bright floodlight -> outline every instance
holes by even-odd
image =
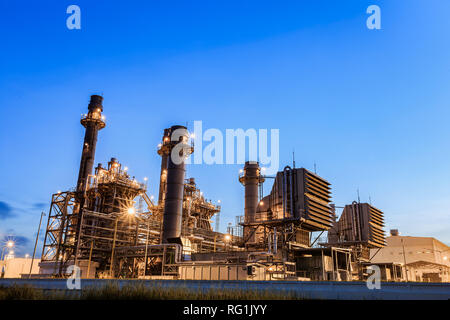
[[[129,209],[128,207],[128,214],[132,215],[135,214],[135,208],[134,207],[130,207]]]
[[[14,242],[10,240],[10,241],[7,242],[7,246],[11,248],[12,247],[14,246]]]
[[[225,234],[225,240],[228,241],[231,239],[231,236],[227,234],[226,236]]]

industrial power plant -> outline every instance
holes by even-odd
[[[184,158],[195,152],[195,145],[191,142],[187,128],[179,125],[164,129],[157,153],[161,158],[158,199],[147,196],[147,181],[137,181],[117,159],[113,158],[106,164],[95,164],[95,154],[99,131],[106,127],[103,111],[103,97],[92,94],[87,113],[80,118],[85,132],[77,184],[73,189],[54,193],[52,197],[38,274],[31,274],[33,278],[63,278],[69,276],[69,267],[75,265],[81,269],[81,278],[119,279],[239,280],[268,280],[341,281],[364,280],[368,277],[367,266],[373,265],[371,253],[385,247],[384,213],[370,204],[357,201],[345,206],[339,220],[336,213],[337,208],[332,201],[331,184],[325,179],[306,169],[286,166],[274,176],[265,176],[258,162],[247,161],[235,182],[242,184],[245,203],[244,216],[224,234],[212,226],[217,219],[222,207],[207,200],[193,177],[187,177],[184,161],[176,161],[172,155],[174,151]],[[383,265],[383,277],[388,280],[399,279],[397,266]],[[263,184],[273,180],[272,189],[268,195],[263,195]],[[323,232],[327,232],[327,238],[318,238]],[[186,147],[176,150],[179,142]],[[320,233],[314,239],[313,233]]]

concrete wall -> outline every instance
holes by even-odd
[[[78,267],[80,268],[81,278],[85,279],[90,278],[95,278],[97,269],[100,263],[91,261],[89,266],[89,261],[85,260],[78,260]],[[37,273],[41,275],[53,275],[55,272],[55,262],[46,261],[46,262],[39,263],[39,268]],[[56,274],[59,269],[59,264],[56,264]],[[68,265],[69,266],[73,265],[73,262],[69,262]],[[63,270],[63,273],[67,273],[67,270]],[[89,269],[89,274],[87,273]]]
[[[81,289],[89,287],[101,287],[105,285],[109,282],[116,283],[120,286],[137,284],[138,283],[148,287],[165,288],[185,288],[197,291],[204,291],[230,289],[235,289],[247,291],[251,291],[256,290],[285,293],[287,292],[296,294],[298,298],[311,299],[341,299],[364,300],[413,300],[418,299],[422,300],[426,299],[431,300],[446,300],[450,299],[450,284],[446,283],[424,283],[382,282],[380,289],[369,290],[365,282],[357,282],[313,281],[309,282],[295,281],[198,281],[192,280],[188,281],[176,280],[109,280],[91,279],[89,280],[81,280]],[[67,290],[67,279],[58,280],[52,279],[45,280],[41,279],[30,280],[20,279],[0,279],[0,286],[24,285],[27,284],[35,287],[44,289]]]
[[[179,271],[180,279],[183,280],[266,280],[266,275],[264,269],[260,267],[254,266],[254,273],[250,277],[247,273],[247,265],[199,265],[193,266],[189,266],[180,266]]]

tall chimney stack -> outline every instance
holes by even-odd
[[[164,140],[166,149],[165,154],[167,157],[167,166],[165,187],[164,208],[163,220],[162,243],[176,243],[181,244],[182,213],[183,205],[184,184],[185,174],[185,161],[180,162],[173,158],[172,151],[178,144],[182,142],[187,144],[189,136],[186,126],[172,126],[169,132],[165,131]],[[178,155],[181,157],[186,157],[193,152],[193,148],[191,147],[188,149],[180,149]],[[164,162],[162,166],[163,169]]]
[[[103,97],[96,95],[92,95],[88,107],[89,112],[81,117],[81,124],[86,128],[84,141],[80,165],[80,167],[77,184],[77,192],[83,192],[85,189],[88,175],[92,174],[94,163],[96,145],[97,141],[98,131],[104,128],[105,126],[104,118],[102,117],[103,105],[102,106]]]
[[[260,170],[259,163],[254,161],[247,161],[244,167],[243,174],[239,177],[239,181],[244,185],[245,189],[245,207],[244,211],[245,217],[244,224],[250,224],[255,222],[256,216],[256,212],[258,204],[259,196],[258,197],[259,184],[264,181],[264,177],[261,176]],[[244,225],[244,239],[247,239],[247,243],[251,243],[255,242],[255,233],[251,237],[252,228]]]

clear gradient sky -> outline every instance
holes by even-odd
[[[117,157],[139,179],[149,177],[149,193],[156,195],[160,159],[156,151],[163,129],[174,124],[193,124],[193,120],[202,120],[205,129],[275,128],[280,130],[280,165],[291,164],[292,150],[296,152],[296,164],[312,170],[316,162],[317,173],[332,183],[334,200],[337,205],[345,205],[356,199],[358,187],[362,201],[369,201],[385,212],[387,229],[398,228],[402,235],[431,236],[450,244],[450,18],[450,2],[446,0],[414,1],[220,1],[2,1],[0,5],[0,223],[0,237],[12,236],[18,240],[17,254],[31,253],[41,210],[48,211],[51,193],[73,187],[76,182],[84,133],[78,117],[86,111],[90,94],[103,94],[107,127],[99,133],[96,162],[106,163],[110,157]],[[222,201],[221,229],[243,211],[243,189],[238,180],[239,165],[191,165],[188,170],[208,198]],[[81,9],[81,30],[68,30],[66,26],[66,7],[76,3]],[[381,7],[381,30],[368,30],[366,8],[373,3]]]

